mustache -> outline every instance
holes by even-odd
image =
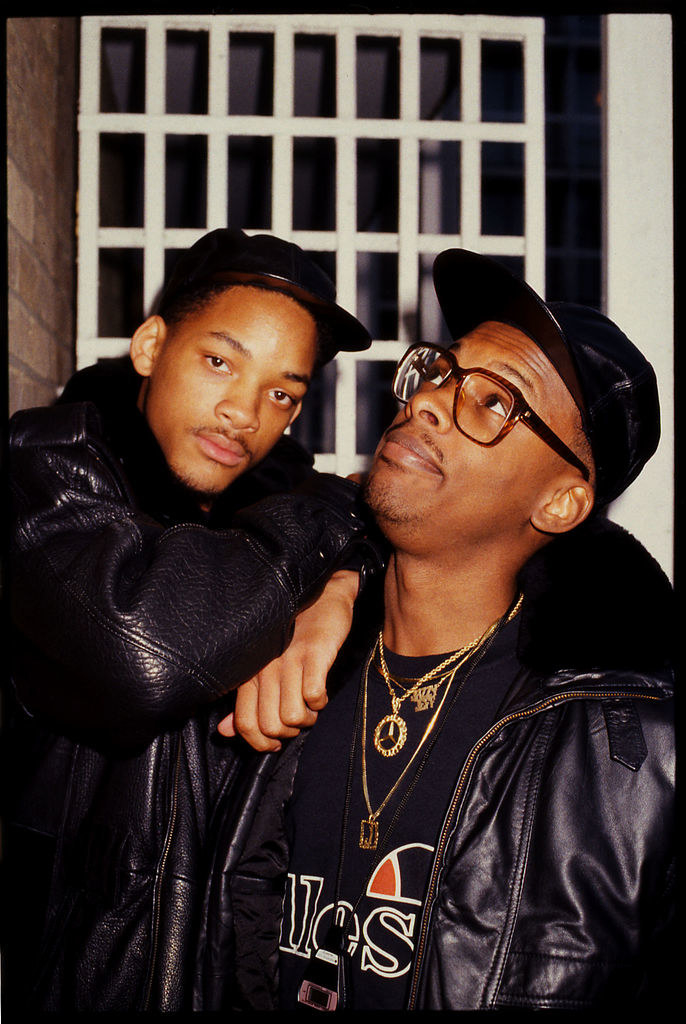
[[[223,438],[240,446],[249,458],[252,456],[252,449],[246,442],[241,434],[233,432],[224,428],[214,426],[202,427],[193,428],[193,434],[198,435],[203,434],[207,434]]]
[[[410,436],[415,437],[430,451],[438,463],[443,466],[445,462],[444,454],[436,444],[434,440],[428,433],[408,431],[406,422],[402,421],[397,423],[392,423],[384,432],[382,436],[382,442],[391,437],[395,431],[400,431]]]

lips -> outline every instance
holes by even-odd
[[[238,440],[229,438],[222,434],[215,431],[198,431],[196,435],[200,449],[208,458],[225,466],[234,467],[239,465],[250,458],[250,453]]]
[[[379,457],[388,462],[442,476],[441,459],[440,454],[427,444],[412,434],[397,429],[393,432],[387,433],[384,441],[379,451]]]

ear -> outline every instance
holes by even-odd
[[[159,316],[155,315],[150,317],[141,324],[133,335],[130,345],[130,356],[136,372],[143,377],[150,377],[158,356],[167,334],[166,322]]]
[[[537,531],[550,534],[557,534],[567,532],[582,523],[591,512],[594,502],[594,494],[590,483],[578,482],[564,484],[545,499],[530,518],[530,523]]]

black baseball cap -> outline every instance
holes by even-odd
[[[329,328],[320,342],[320,362],[328,362],[339,350],[356,351],[367,349],[371,343],[371,336],[359,321],[335,302],[335,288],[327,274],[298,246],[275,236],[264,234],[249,235],[239,229],[219,228],[204,235],[180,257],[166,283],[157,305],[157,313],[163,317],[170,304],[202,283],[213,281],[243,284],[258,283],[283,290],[310,306],[314,315]]]
[[[660,415],[657,383],[654,370],[642,353],[610,319],[591,307],[563,302],[544,302],[531,287],[497,260],[463,249],[449,249],[437,255],[433,270],[436,294],[452,338],[457,340],[487,320],[508,323],[520,329],[540,347],[559,373],[579,409],[584,429],[592,450],[596,473],[596,504],[607,505],[629,486],[656,450],[660,435]]]

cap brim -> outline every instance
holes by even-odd
[[[330,329],[335,351],[324,354],[331,359],[337,351],[361,351],[369,348],[372,340],[370,334],[356,318],[336,303],[294,283],[287,278],[274,274],[270,274],[229,270],[216,272],[210,276],[215,280],[248,284],[252,281],[269,286],[271,285],[289,293],[295,298],[313,306]]]
[[[543,300],[523,281],[494,259],[464,249],[449,249],[439,254],[434,261],[433,270],[435,291],[444,317],[453,339],[459,339],[483,323],[493,321],[508,323],[520,329],[538,345],[556,369],[583,415],[585,408],[584,399],[573,357],[566,343],[562,330]]]

